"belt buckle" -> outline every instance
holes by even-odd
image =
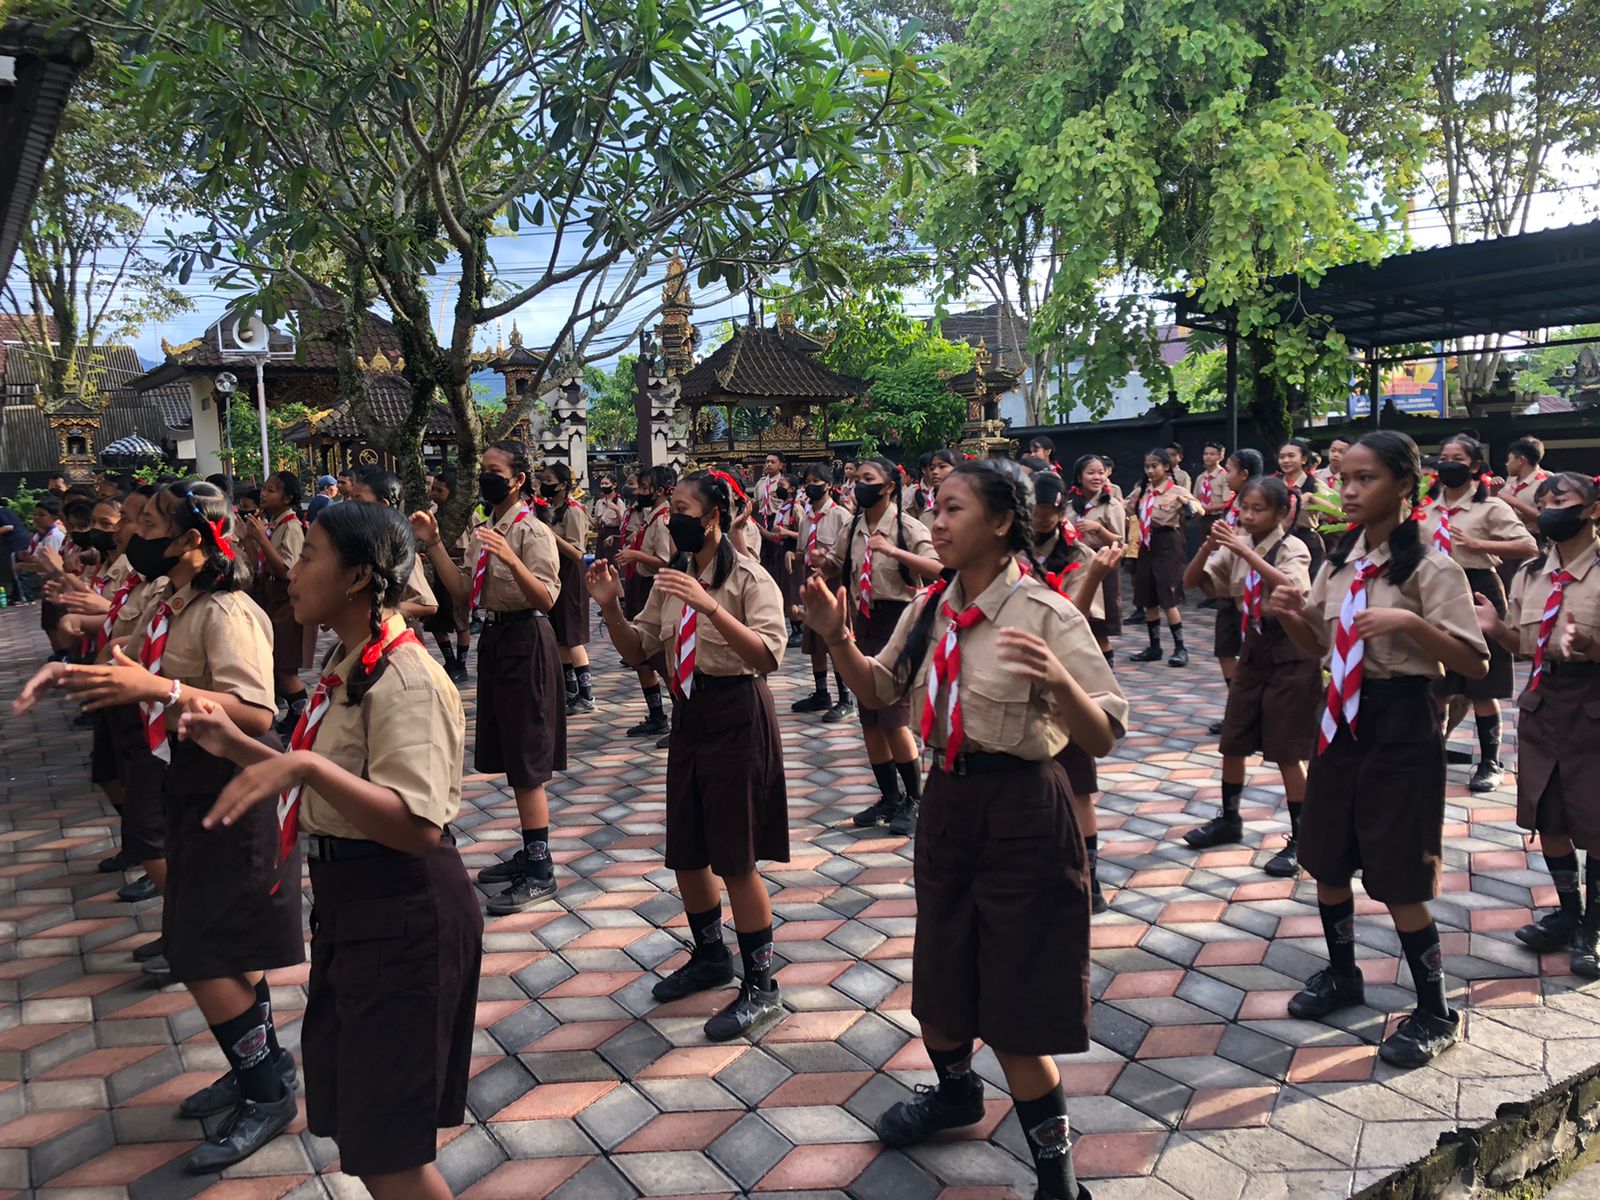
[[[326,861],[324,850],[324,838],[320,835],[311,835],[307,837],[306,858],[310,861]]]
[[[968,754],[964,751],[957,754],[955,764],[956,768],[954,773],[960,777],[966,777],[968,774]]]

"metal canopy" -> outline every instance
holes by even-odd
[[[1265,286],[1282,294],[1278,309],[1286,321],[1315,319],[1343,335],[1352,347],[1368,350],[1417,343],[1433,343],[1474,335],[1515,333],[1600,321],[1600,226],[1598,222],[1387,257],[1376,265],[1354,264],[1332,268],[1315,285],[1296,276],[1273,277]],[[1175,304],[1178,325],[1226,334],[1232,329],[1229,311],[1209,312],[1187,293],[1170,293],[1162,298]]]

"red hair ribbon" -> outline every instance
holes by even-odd
[[[1078,529],[1069,521],[1063,520],[1060,529],[1060,535],[1065,545],[1070,547],[1076,545],[1079,539]]]
[[[547,509],[549,506],[546,500],[538,496],[532,497],[532,502],[536,508]]]
[[[966,460],[975,460],[977,456],[975,454],[963,452],[963,458]]]
[[[1593,476],[1593,481],[1597,487],[1600,487],[1600,475]]]
[[[1045,573],[1045,582],[1055,591],[1064,595],[1066,591],[1067,578],[1070,573],[1082,567],[1082,562],[1074,562],[1064,567],[1059,573]]]
[[[727,487],[731,496],[735,496],[740,500],[748,502],[748,497],[736,480],[729,473],[714,469],[708,472],[711,476],[720,479]]]
[[[224,534],[225,521],[220,518],[208,523],[214,535],[215,540],[224,556],[230,560],[235,560],[235,552],[231,544]]]
[[[949,581],[941,577],[923,589],[921,593],[925,598],[927,604],[933,604],[947,589]]]

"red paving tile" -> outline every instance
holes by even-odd
[[[1107,987],[1101,998],[1106,1000],[1141,999],[1173,996],[1184,980],[1186,972],[1182,970],[1157,970],[1155,971],[1125,972],[1118,974]]]
[[[1277,1086],[1260,1086],[1211,1089],[1197,1089],[1193,1094],[1178,1128],[1187,1130],[1264,1127],[1268,1124],[1279,1090]]]
[[[731,1064],[751,1047],[747,1044],[740,1043],[729,1045],[708,1045],[681,1047],[672,1050],[638,1073],[638,1078],[689,1078],[713,1076]]]
[[[1087,1133],[1076,1136],[1073,1149],[1075,1171],[1080,1177],[1090,1179],[1149,1175],[1168,1136],[1165,1132],[1121,1132],[1117,1133]]]
[[[57,1110],[29,1114],[0,1125],[0,1148],[29,1148],[45,1142],[92,1119],[95,1114],[89,1111]]]
[[[1350,1046],[1303,1047],[1296,1050],[1291,1061],[1287,1078],[1290,1083],[1362,1081],[1371,1078],[1377,1055],[1377,1047],[1368,1045]]]
[[[542,1084],[498,1112],[490,1120],[496,1122],[573,1118],[619,1085],[615,1080],[586,1082],[554,1083]]]
[[[162,1049],[158,1046],[128,1046],[124,1047],[108,1047],[94,1050],[69,1060],[37,1076],[43,1080],[60,1080],[108,1077],[157,1053]]]
[[[1538,1005],[1543,1003],[1542,989],[1538,980],[1529,978],[1510,978],[1473,981],[1469,986],[1469,1003],[1471,1007],[1510,1007]]]
[[[664,1113],[616,1148],[624,1153],[662,1151],[703,1150],[739,1120],[742,1114],[736,1111],[717,1111],[713,1112],[686,1112]]]
[[[852,1183],[880,1152],[878,1144],[851,1144],[808,1145],[796,1147],[761,1179],[755,1190],[761,1192],[800,1190],[845,1189]]]
[[[834,1042],[864,1015],[860,1010],[849,1011],[819,1011],[795,1013],[786,1018],[764,1038],[768,1042]]]
[[[84,1187],[119,1187],[129,1184],[158,1169],[171,1160],[193,1149],[199,1143],[195,1141],[136,1143],[118,1147],[49,1180],[50,1188]]]
[[[1270,943],[1264,940],[1248,939],[1233,939],[1206,943],[1195,958],[1195,965],[1203,967],[1210,966],[1254,965],[1262,962]]]
[[[205,1200],[280,1200],[305,1182],[305,1176],[267,1176],[263,1177],[230,1179],[214,1184],[197,1195]]]
[[[1226,1028],[1219,1024],[1177,1025],[1152,1027],[1135,1055],[1137,1059],[1207,1056],[1215,1053]]]
[[[803,1107],[826,1105],[842,1105],[872,1077],[870,1072],[826,1072],[797,1074],[792,1076],[760,1102],[760,1108]]]

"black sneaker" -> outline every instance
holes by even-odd
[[[662,735],[655,743],[655,748],[660,749],[668,749],[670,745],[670,733]]]
[[[921,1143],[931,1136],[942,1131],[977,1124],[985,1115],[983,1081],[974,1075],[965,1095],[951,1097],[941,1085],[917,1085],[912,1098],[895,1104],[880,1115],[875,1124],[875,1131],[880,1142],[888,1148],[904,1148]]]
[[[1222,814],[1183,835],[1184,842],[1193,849],[1202,850],[1222,845],[1239,843],[1242,839],[1242,819],[1236,814]]]
[[[803,636],[803,630],[792,629],[787,639],[786,648],[797,648],[802,644]]]
[[[178,1116],[190,1119],[199,1119],[225,1112],[235,1107],[241,1099],[237,1074],[231,1070],[210,1085],[186,1097],[179,1105]],[[299,1084],[293,1054],[286,1049],[280,1048],[279,1055],[274,1063],[286,1093],[293,1093]]]
[[[507,889],[488,900],[485,911],[492,916],[509,915],[522,912],[554,898],[559,888],[555,877],[543,878],[526,874],[514,876]]]
[[[117,898],[122,902],[135,903],[153,899],[159,894],[155,883],[147,875],[124,885],[118,889]]]
[[[279,1100],[268,1102],[258,1102],[241,1099],[213,1136],[199,1146],[185,1163],[189,1172],[194,1174],[217,1173],[251,1156],[286,1130],[296,1117],[298,1109],[294,1094],[286,1091]]]
[[[1090,897],[1092,915],[1097,915],[1109,911],[1110,907],[1109,903],[1105,896],[1103,889],[1096,884],[1091,886]]]
[[[138,866],[138,861],[127,854],[125,850],[119,850],[116,854],[101,860],[97,865],[97,871],[101,873],[120,873]]]
[[[172,969],[164,953],[142,961],[142,970],[145,975],[157,980],[163,985],[170,980]]]
[[[1575,933],[1579,930],[1580,924],[1578,919],[1570,916],[1559,908],[1546,914],[1537,921],[1523,926],[1515,932],[1515,937],[1524,945],[1538,953],[1554,952],[1571,947]]]
[[[1384,1061],[1401,1068],[1414,1068],[1424,1066],[1459,1040],[1461,1031],[1460,1013],[1453,1011],[1448,1018],[1442,1018],[1430,1013],[1419,1010],[1407,1016],[1390,1036],[1381,1043],[1379,1054]]]
[[[1290,837],[1283,848],[1264,865],[1263,870],[1269,875],[1281,878],[1292,878],[1298,876],[1300,868],[1297,855],[1297,838]]]
[[[1142,651],[1129,656],[1129,661],[1140,663],[1160,661],[1164,656],[1163,652],[1158,644],[1152,644]]]
[[[900,796],[891,797],[882,797],[875,803],[852,817],[853,824],[859,828],[881,827],[887,825],[890,817],[898,808]]]
[[[1358,1005],[1364,1002],[1364,979],[1358,970],[1354,976],[1345,976],[1337,973],[1330,967],[1317,971],[1301,991],[1289,1000],[1288,1009],[1291,1016],[1302,1019],[1318,1019],[1341,1009]]]
[[[164,957],[164,939],[159,936],[132,951],[133,961],[144,962]]]
[[[1224,723],[1221,719],[1210,723],[1207,728],[1208,735],[1219,735],[1223,731]]]
[[[579,695],[569,699],[566,706],[567,716],[596,712],[596,704],[592,698]]]
[[[668,1003],[699,992],[725,986],[734,980],[731,954],[725,952],[720,959],[693,956],[681,967],[656,982],[651,993],[657,1001]]]
[[[742,987],[739,995],[734,1001],[710,1018],[704,1026],[705,1037],[712,1042],[723,1042],[742,1037],[754,1040],[783,1017],[785,1013],[779,999],[779,986],[774,982],[768,989]]]
[[[1600,979],[1600,932],[1590,927],[1588,922],[1579,925],[1573,935],[1570,954],[1570,968],[1575,975],[1587,979]]]
[[[852,696],[847,694],[824,713],[822,720],[826,723],[835,723],[848,719],[856,710],[856,705]]]
[[[826,691],[818,691],[793,703],[790,708],[792,713],[809,713],[824,712],[830,709],[832,703]]]
[[[471,675],[464,661],[458,661],[458,662],[448,673],[451,680],[459,685],[470,681]]]
[[[469,622],[469,633],[475,637],[481,633],[483,628],[483,621],[481,616],[474,615]]]
[[[501,860],[480,869],[475,880],[481,884],[509,883],[516,875],[529,873],[529,860],[525,850],[520,849],[509,859]]]
[[[1179,645],[1167,660],[1169,667],[1186,667],[1189,663],[1189,656],[1185,647]]]
[[[888,817],[888,829],[897,836],[911,837],[915,830],[919,805],[917,800],[901,795],[900,800]]]
[[[1503,776],[1501,764],[1495,760],[1482,760],[1478,764],[1468,784],[1470,790],[1476,793],[1492,791],[1500,786]]]
[[[647,716],[645,720],[628,729],[625,734],[629,737],[657,737],[668,732],[670,725],[668,719],[664,713],[658,716],[654,715]]]

